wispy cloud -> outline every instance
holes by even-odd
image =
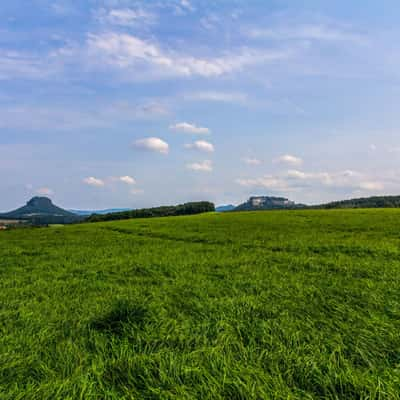
[[[170,2],[165,2],[165,4],[169,4],[172,9],[173,9],[175,14],[181,16],[183,16],[196,10],[195,9],[195,8],[190,0],[173,0]]]
[[[310,24],[290,26],[277,26],[274,28],[251,28],[246,32],[249,37],[258,39],[287,40],[311,40],[329,42],[350,42],[358,44],[365,44],[366,40],[364,36],[346,27],[338,25],[317,23]]]
[[[248,66],[276,61],[290,58],[293,52],[286,50],[265,49],[260,50],[247,48],[235,49],[218,57],[200,57],[162,49],[157,43],[124,33],[109,32],[98,34],[89,34],[87,42],[89,54],[93,61],[92,65],[100,62],[121,70],[130,71],[134,74],[143,76],[145,70],[148,77],[159,78],[171,76],[188,77],[195,76],[211,78],[228,74],[239,71]]]
[[[53,0],[51,3],[50,7],[53,13],[59,16],[65,16],[77,14],[77,10],[71,3],[71,2],[64,0]]]
[[[169,110],[164,104],[156,102],[145,102],[142,104],[134,104],[127,102],[112,102],[108,104],[91,104],[85,107],[79,107],[73,104],[70,105],[58,106],[50,104],[46,105],[21,104],[17,106],[7,106],[0,108],[0,128],[8,128],[34,130],[64,130],[88,128],[113,127],[116,124],[138,120],[154,119],[161,118],[169,114]]]
[[[256,158],[252,157],[243,157],[242,160],[245,163],[249,165],[254,165],[254,166],[263,164],[262,163],[262,161]]]
[[[211,160],[203,160],[205,161],[187,164],[187,169],[199,172],[212,172],[213,170],[213,164]]]
[[[103,8],[96,10],[95,15],[96,20],[103,24],[116,25],[127,27],[148,25],[154,23],[157,19],[155,14],[151,13],[143,8],[138,7],[136,8],[119,8],[107,9]]]
[[[47,79],[56,75],[56,73],[61,71],[60,67],[57,63],[57,60],[52,57],[48,54],[43,55],[21,51],[0,49],[0,80],[20,79],[31,80],[38,80]]]
[[[84,178],[83,181],[86,184],[90,186],[99,187],[103,187],[105,184],[103,180],[101,179],[96,178],[92,176],[90,177]]]
[[[359,172],[349,170],[334,172],[307,172],[296,170],[290,170],[285,173],[254,178],[240,178],[235,181],[242,186],[258,188],[264,188],[280,192],[316,189],[317,190],[325,190],[329,188],[334,190],[338,189],[345,190],[352,192],[358,192],[362,191],[369,192],[379,192],[385,189],[385,178],[378,179]]]
[[[190,11],[194,11],[195,9],[195,8],[190,0],[179,0],[179,5],[185,9]]]
[[[212,30],[217,29],[218,25],[222,23],[223,23],[223,19],[214,13],[212,13],[205,16],[200,19],[200,23],[204,29],[208,30]]]
[[[336,172],[304,172],[296,170],[292,170],[287,172],[286,178],[290,181],[296,181],[306,185],[319,184],[324,186],[342,188],[356,189],[368,191],[382,191],[385,187],[383,182],[374,180],[370,177],[356,171],[348,170]]]
[[[211,102],[230,103],[244,104],[247,100],[247,96],[245,93],[235,92],[213,91],[201,91],[185,94],[184,97],[186,100],[197,101]]]

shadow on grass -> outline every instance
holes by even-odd
[[[109,312],[103,316],[91,322],[90,327],[95,330],[110,335],[119,336],[123,336],[126,327],[135,327],[140,329],[143,328],[149,313],[147,306],[140,304],[135,304],[125,300],[118,300]]]

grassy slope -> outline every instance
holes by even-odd
[[[0,399],[223,399],[397,399],[400,388],[400,210],[330,211],[290,211],[223,214],[80,225],[58,228],[17,230],[0,233]]]

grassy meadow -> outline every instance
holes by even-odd
[[[216,214],[85,224],[61,227],[19,229],[0,232],[0,399],[312,399],[400,399],[400,210],[311,210]]]

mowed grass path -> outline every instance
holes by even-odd
[[[220,214],[158,219],[146,219],[39,229],[25,229],[0,232],[0,399],[361,399],[400,399],[400,210],[349,210],[345,211],[290,211]]]

